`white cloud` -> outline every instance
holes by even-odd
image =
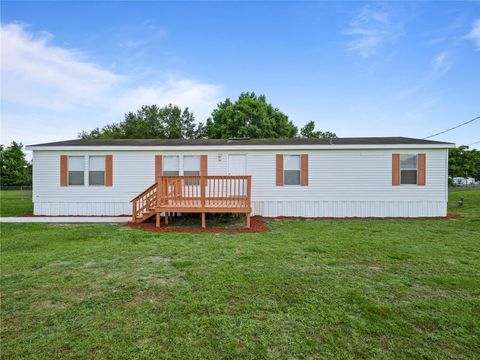
[[[398,29],[392,26],[389,15],[386,11],[380,10],[373,10],[371,7],[365,6],[360,11],[350,23],[347,29],[343,32],[344,34],[352,37],[352,40],[347,43],[347,51],[360,55],[363,58],[367,58],[374,54],[380,46],[395,39],[398,35]]]
[[[183,107],[188,107],[193,110],[198,120],[203,121],[209,116],[218,102],[219,88],[215,85],[203,83],[194,80],[184,79],[178,79],[171,75],[167,81],[161,84],[153,86],[142,86],[133,88],[127,91],[115,101],[118,106],[122,104],[130,109],[136,109],[145,104],[164,104],[171,103],[179,105]]]
[[[128,74],[118,74],[89,60],[84,52],[52,45],[53,35],[44,32],[33,34],[27,31],[25,25],[15,24],[1,25],[1,89],[2,141],[7,142],[24,133],[24,137],[15,139],[26,142],[38,142],[65,138],[66,134],[75,137],[80,130],[87,130],[113,121],[117,122],[123,119],[123,114],[129,111],[134,111],[144,104],[157,104],[161,106],[170,103],[185,107],[189,107],[200,121],[206,119],[219,100],[220,88],[216,85],[170,75],[161,78],[153,77],[145,86],[145,81]],[[45,131],[37,131],[40,119]]]
[[[446,74],[450,69],[452,65],[452,62],[448,53],[444,51],[437,56],[436,56],[432,62],[432,66],[433,74],[436,76],[440,77]]]
[[[49,45],[53,36],[45,32],[35,35],[26,32],[24,26],[17,24],[1,25],[1,54],[2,100],[15,104],[57,110],[65,110],[81,104],[87,101],[96,99],[120,80],[119,76],[97,66],[82,59],[83,55],[77,51]]]
[[[479,51],[480,51],[480,19],[477,19],[474,23],[471,32],[465,37],[473,41]]]

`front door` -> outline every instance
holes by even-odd
[[[242,154],[229,154],[228,159],[228,175],[246,175],[246,155]]]

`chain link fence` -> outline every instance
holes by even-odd
[[[29,214],[33,214],[32,193],[32,186],[2,186],[0,189],[0,217],[11,216],[15,216]]]
[[[12,201],[16,200],[25,201],[31,201],[32,197],[32,186],[0,186],[2,204],[9,200]]]
[[[0,190],[3,191],[30,191],[32,190],[32,186],[0,186]]]

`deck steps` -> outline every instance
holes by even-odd
[[[135,223],[140,223],[144,222],[154,216],[155,216],[156,212],[155,208],[150,208],[148,211],[144,212],[138,217],[135,218]]]

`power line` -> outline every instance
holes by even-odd
[[[428,139],[436,136],[450,131],[465,125],[474,121],[480,119],[480,116],[477,116],[477,117],[467,121],[458,125],[443,131],[437,133],[424,138],[422,139]]]
[[[476,141],[476,142],[471,143],[466,146],[469,146],[474,145],[480,143],[480,141]]]

